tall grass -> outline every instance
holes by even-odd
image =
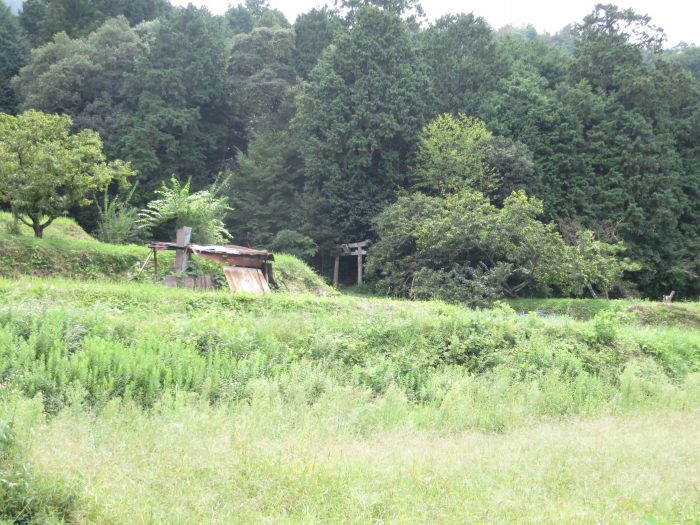
[[[51,284],[26,281],[18,286],[0,282],[0,379],[30,396],[41,394],[48,410],[57,413],[77,393],[91,406],[102,407],[113,397],[131,400],[144,407],[151,407],[165,394],[189,391],[212,403],[250,402],[259,387],[287,411],[298,405],[314,405],[327,392],[344,391],[374,415],[385,402],[406,406],[399,424],[418,428],[501,431],[543,417],[615,412],[630,406],[669,404],[678,409],[694,407],[700,362],[700,333],[666,327],[658,328],[626,324],[615,312],[603,312],[588,322],[517,315],[505,305],[490,311],[472,311],[436,303],[408,303],[350,298],[322,298],[310,296],[239,296],[224,292],[198,294],[146,285],[92,285],[57,281]],[[367,422],[360,417],[356,430],[363,430]]]
[[[700,333],[680,326],[651,326],[617,308],[599,311],[590,320],[518,314],[506,304],[480,312],[449,305],[308,294],[254,296],[224,292],[197,293],[149,284],[0,279],[0,429],[8,444],[0,460],[0,519],[28,523],[420,523],[502,522],[545,523],[691,522],[700,516],[697,487],[700,441]]]
[[[413,430],[394,424],[403,402],[386,398],[382,409],[371,417],[386,424],[364,436],[343,425],[345,414],[341,407],[333,424],[331,415],[350,399],[342,391],[318,401],[323,420],[306,413],[314,407],[298,404],[297,411],[280,414],[261,384],[249,406],[213,406],[181,394],[164,397],[148,412],[130,402],[113,400],[96,415],[77,402],[48,420],[41,416],[41,399],[19,401],[15,407],[25,463],[31,471],[38,503],[69,523],[101,524],[324,523],[573,523],[693,523],[700,515],[697,485],[700,456],[700,421],[697,412],[642,413],[531,426],[504,434],[448,433]]]

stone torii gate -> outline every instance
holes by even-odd
[[[367,253],[366,249],[370,243],[369,239],[364,241],[343,244],[338,247],[338,251],[335,255],[333,278],[333,286],[337,288],[339,275],[340,257],[343,256],[348,256],[357,257],[357,284],[359,285],[363,283],[363,258]]]

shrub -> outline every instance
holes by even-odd
[[[568,245],[553,224],[544,223],[537,218],[543,213],[543,202],[520,191],[513,192],[498,208],[484,195],[474,191],[463,190],[443,197],[433,197],[417,194],[402,197],[377,217],[377,229],[380,239],[374,246],[368,261],[367,274],[377,277],[377,288],[393,295],[411,296],[420,280],[428,283],[420,288],[420,298],[438,298],[475,304],[481,304],[503,295],[514,298],[527,293],[555,291],[567,295],[594,294],[596,289],[605,293],[621,278],[624,270],[633,270],[638,267],[615,257],[624,247],[596,241],[590,232],[582,232],[575,245]]]
[[[285,229],[278,232],[271,242],[269,248],[274,251],[287,253],[302,259],[309,259],[317,253],[318,248],[316,244],[311,238],[293,230],[287,230]]]
[[[143,209],[139,213],[139,225],[144,235],[156,233],[168,237],[172,235],[174,231],[184,226],[192,227],[192,241],[203,243],[222,243],[232,238],[223,221],[229,209],[226,198],[217,196],[216,189],[199,191],[191,194],[191,179],[183,185],[174,176],[170,181],[170,187],[164,182],[160,190],[155,191],[161,198],[152,201]]]
[[[102,207],[97,203],[98,215],[98,225],[96,235],[99,240],[103,242],[115,244],[126,244],[133,243],[139,240],[138,210],[129,204],[134,192],[136,185],[134,185],[126,197],[115,196],[111,200],[107,191],[104,194]]]

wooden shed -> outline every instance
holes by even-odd
[[[272,262],[275,258],[271,252],[234,245],[214,245],[189,243],[189,235],[191,231],[178,230],[178,242],[154,242],[148,245],[153,251],[157,265],[157,252],[163,250],[173,250],[177,252],[175,267],[176,271],[185,272],[187,265],[187,260],[190,254],[206,258],[221,263],[230,289],[234,291],[244,291],[265,294],[270,292],[270,284],[272,280]]]

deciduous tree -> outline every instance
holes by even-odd
[[[88,205],[94,192],[104,190],[114,179],[122,181],[134,174],[129,165],[120,161],[106,162],[99,135],[90,129],[71,134],[72,120],[67,116],[49,115],[34,111],[27,111],[18,116],[0,114],[0,200],[10,207],[15,216],[22,222],[32,227],[36,237],[42,237],[44,229],[58,217],[74,207]]]

